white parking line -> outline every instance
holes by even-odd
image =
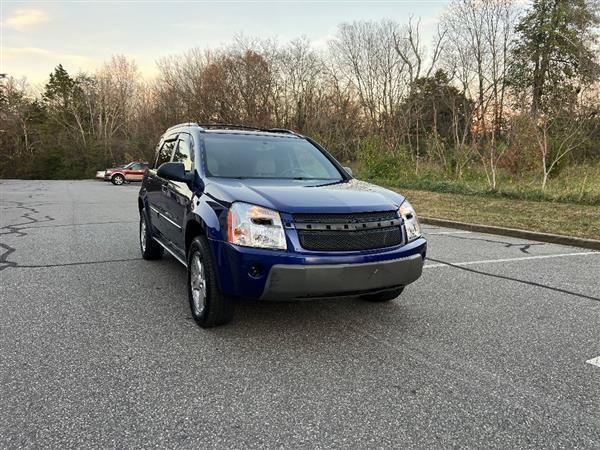
[[[532,256],[526,257],[508,258],[488,260],[483,260],[452,263],[450,264],[458,266],[463,266],[479,264],[486,264],[519,261],[542,259],[556,258],[561,257],[577,256],[594,255],[600,255],[600,252],[590,251],[592,252],[583,252],[562,254],[542,255]],[[435,264],[426,264],[423,268],[425,269],[432,268],[447,267],[451,267],[447,264],[443,263],[437,263]]]
[[[600,356],[586,361],[586,363],[588,363],[595,366],[600,367]]]
[[[460,234],[469,234],[472,232],[470,231],[453,231],[433,232],[429,232],[425,231],[425,234],[428,235],[441,235]]]

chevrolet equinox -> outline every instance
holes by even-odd
[[[409,202],[398,193],[355,179],[350,169],[342,167],[329,153],[312,139],[285,129],[264,129],[231,125],[203,125],[188,123],[169,128],[160,139],[153,164],[145,172],[138,200],[140,219],[139,234],[142,257],[148,260],[160,258],[165,250],[187,268],[187,290],[192,316],[201,327],[209,327],[227,323],[233,317],[233,298],[246,298],[269,300],[300,300],[316,298],[357,296],[372,302],[382,302],[395,299],[407,285],[420,277],[426,253],[426,241],[422,235],[416,214]]]

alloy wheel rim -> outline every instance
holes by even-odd
[[[190,271],[190,285],[192,296],[193,309],[196,316],[200,316],[204,311],[206,303],[206,284],[204,268],[202,262],[198,253],[197,252],[192,256]]]
[[[145,252],[146,246],[146,226],[144,218],[141,219],[140,230],[140,240],[142,251],[143,252]]]
[[[116,178],[115,176],[115,183],[118,185],[122,184],[123,181],[121,177],[117,176]]]

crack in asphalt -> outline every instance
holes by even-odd
[[[16,237],[24,237],[28,235],[24,230],[42,228],[48,228],[74,226],[110,224],[121,223],[135,223],[135,221],[118,221],[76,224],[64,224],[33,226],[37,224],[54,221],[56,219],[48,215],[44,215],[43,218],[37,218],[33,216],[41,213],[33,206],[39,206],[38,204],[26,206],[24,202],[12,201],[8,202],[14,204],[13,208],[26,211],[20,216],[27,221],[11,224],[0,227],[0,236],[14,235]],[[27,265],[19,264],[14,261],[9,261],[8,257],[17,251],[17,249],[5,243],[0,242],[0,248],[4,250],[0,257],[0,271],[10,268],[28,269],[33,268],[48,268],[74,266],[109,263],[124,262],[140,260],[143,258],[131,258],[89,261],[39,265]]]
[[[41,265],[17,265],[13,267],[20,269],[25,268],[46,268],[63,267],[72,266],[87,265],[109,263],[126,262],[142,260],[144,258],[125,258],[121,259],[102,260],[94,261],[90,261],[76,262],[64,263]]]
[[[0,233],[0,236],[14,235],[16,237],[24,237],[28,234],[22,230],[32,227],[29,225],[53,221],[56,219],[48,215],[42,216],[44,217],[40,219],[33,216],[41,213],[32,205],[26,206],[24,202],[14,201],[9,201],[7,202],[15,204],[14,209],[27,211],[21,215],[21,218],[26,219],[26,222],[11,224],[0,227],[0,230],[7,230]],[[5,243],[0,243],[0,248],[4,249],[4,251],[0,256],[0,271],[9,268],[14,268],[19,266],[17,262],[12,261],[8,261],[8,257],[12,254],[16,252],[17,249]],[[31,199],[32,195],[29,196]]]
[[[137,221],[107,221],[105,222],[92,222],[72,224],[60,224],[52,225],[32,226],[28,226],[22,227],[19,229],[35,229],[50,228],[71,227],[75,227],[93,225],[117,224],[139,223]],[[0,237],[1,235],[4,233],[0,233]]]
[[[448,237],[456,239],[471,240],[482,241],[486,242],[491,243],[503,244],[505,248],[517,247],[522,253],[529,254],[529,250],[531,246],[541,245],[545,245],[547,244],[542,242],[526,243],[514,243],[492,239],[486,238],[481,238],[465,236],[460,236],[449,234],[444,237]]]
[[[479,270],[455,264],[445,261],[428,257],[426,258],[428,260],[443,264],[460,270],[492,277],[502,279],[513,281],[554,291],[594,301],[600,302],[600,298],[578,293],[560,288],[554,287],[531,281],[492,273]]]

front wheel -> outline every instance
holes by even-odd
[[[111,180],[114,185],[122,185],[125,181],[125,180],[124,176],[120,174],[115,174],[111,179]]]
[[[192,242],[189,248],[187,261],[188,287],[188,296],[192,315],[197,324],[202,327],[211,327],[226,324],[233,318],[233,303],[232,299],[222,294],[218,288],[216,271],[209,245],[205,237],[196,237]]]
[[[141,253],[143,258],[147,260],[151,260],[160,259],[162,256],[164,251],[163,247],[152,238],[151,229],[150,225],[148,223],[144,208],[140,212],[139,236]]]
[[[390,301],[398,297],[403,291],[404,287],[386,291],[373,294],[369,294],[361,296],[362,299],[372,302],[385,302]]]

